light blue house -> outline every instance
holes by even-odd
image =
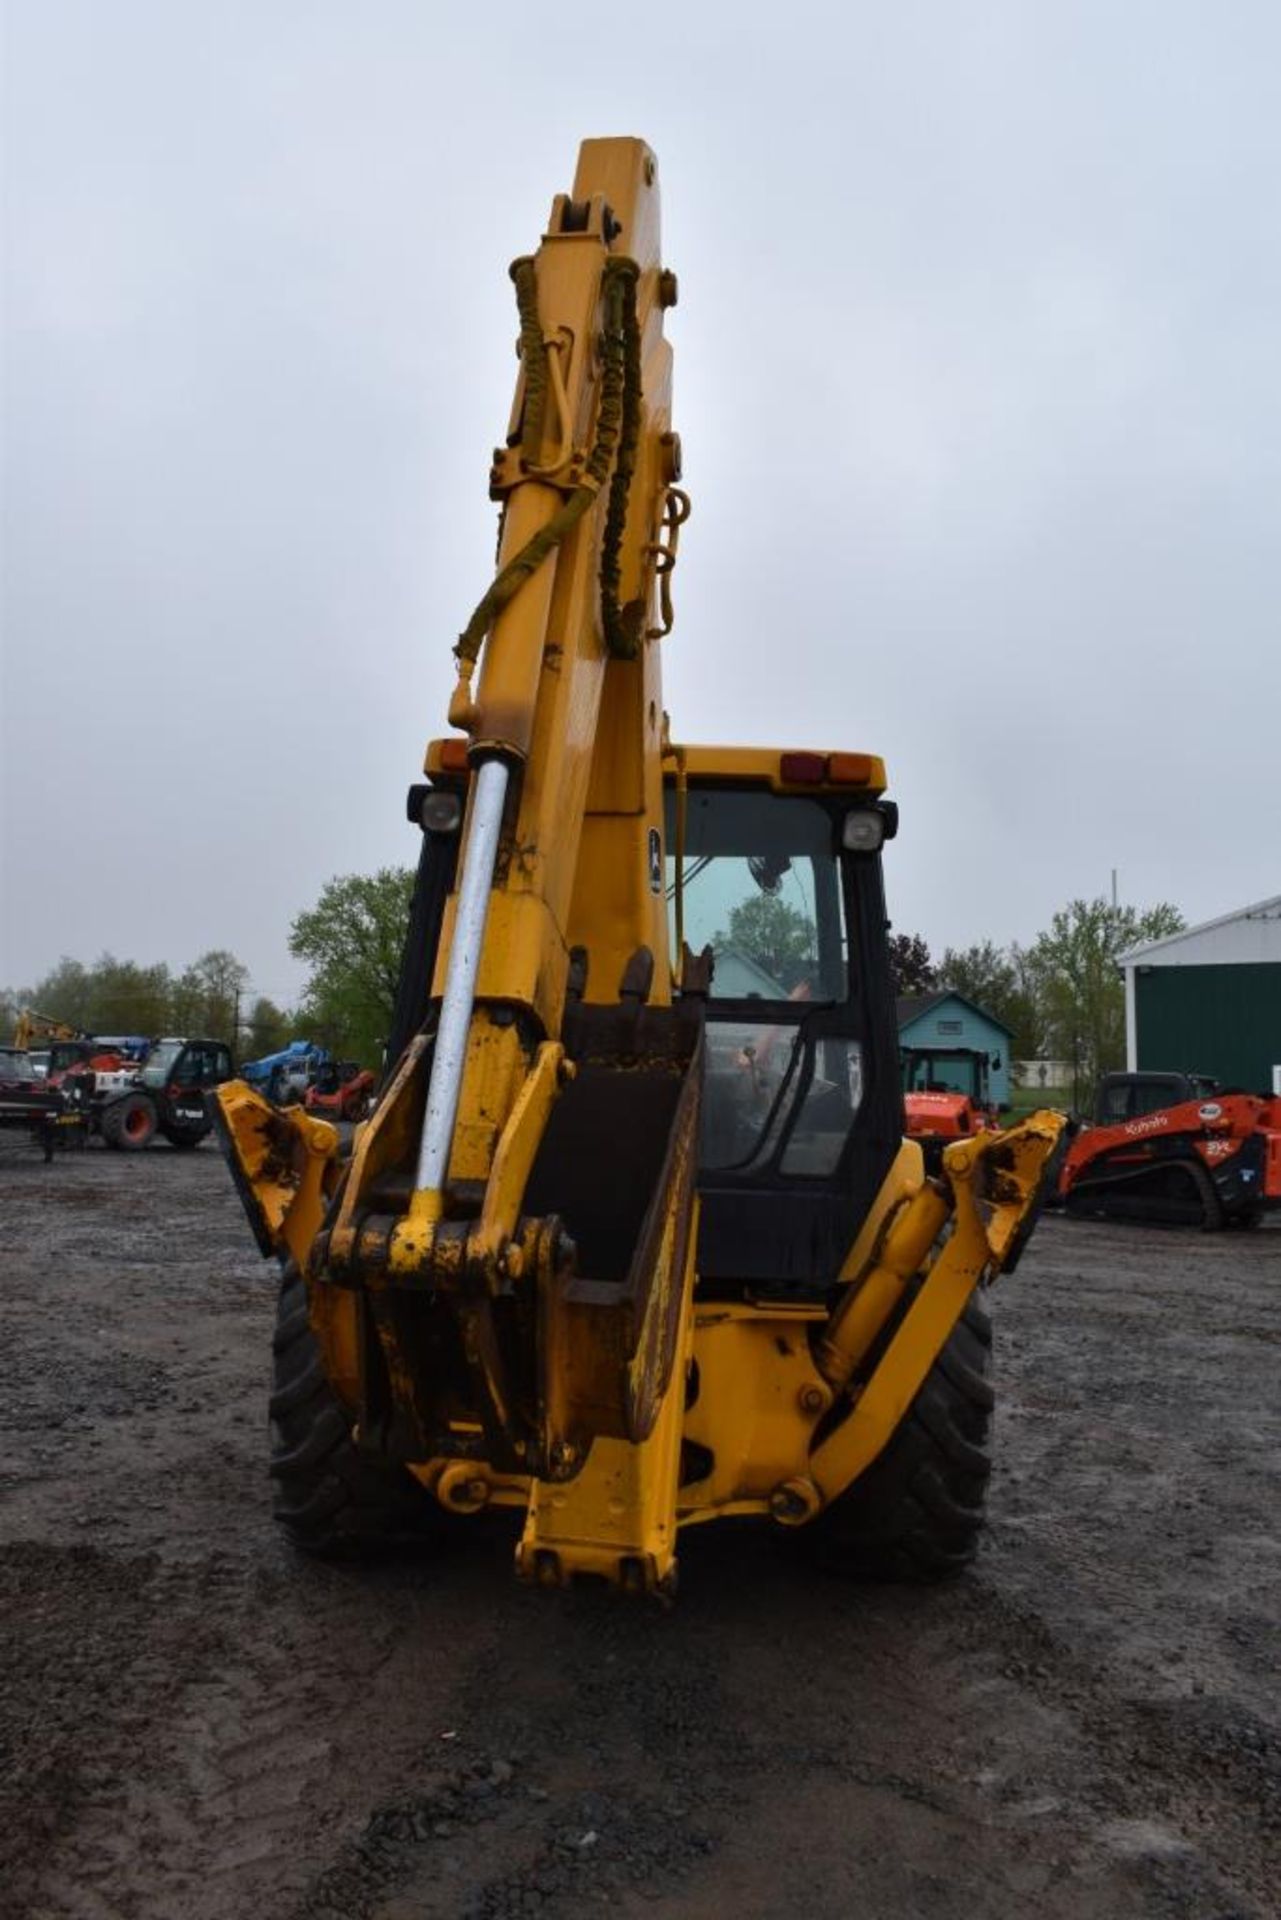
[[[981,1103],[1004,1108],[1009,1102],[1011,1029],[957,992],[945,990],[898,998],[897,1007],[904,1090],[932,1087],[967,1093]]]
[[[713,993],[719,998],[759,998],[769,1000],[779,1000],[788,998],[786,991],[769,972],[740,947],[728,945],[716,951],[713,984]]]

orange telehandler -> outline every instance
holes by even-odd
[[[520,1574],[550,1584],[588,1575],[633,1590],[672,1591],[678,1529],[726,1515],[760,1515],[843,1569],[934,1579],[973,1556],[988,1472],[989,1325],[977,1292],[1020,1257],[1062,1122],[1053,1114],[949,1147],[933,1180],[905,1139],[880,852],[898,825],[881,759],[866,751],[689,746],[670,733],[659,681],[685,498],[664,323],[678,290],[660,252],[657,160],[640,139],[586,141],[571,192],[556,196],[538,254],[514,263],[521,364],[510,424],[489,476],[503,515],[498,572],[458,643],[450,738],[433,741],[410,806],[424,834],[388,1079],[345,1159],[334,1127],[295,1108],[278,1111],[240,1082],[219,1089],[219,1128],[261,1250],[283,1262],[272,1411],[277,1516],[300,1547],[324,1553],[491,1506],[518,1510]]]

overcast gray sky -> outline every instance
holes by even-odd
[[[485,474],[510,406],[515,325],[507,261],[533,246],[584,134],[642,133],[661,156],[667,258],[680,274],[675,403],[695,515],[682,542],[665,689],[678,736],[880,751],[904,816],[887,868],[893,918],[933,946],[1031,937],[1069,896],[1106,892],[1115,866],[1125,900],[1173,899],[1193,922],[1279,889],[1281,342],[1281,11],[1272,3],[699,5],[544,11],[504,4],[11,0],[4,7],[3,752],[0,982],[27,985],[63,953],[185,962],[212,944],[231,946],[275,999],[298,992],[287,927],[329,876],[416,857],[401,805],[428,736],[444,730],[452,641],[490,575],[495,524]]]

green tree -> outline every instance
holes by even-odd
[[[226,949],[212,949],[200,956],[195,963],[194,971],[203,988],[203,1031],[209,1037],[225,1040],[238,1052],[241,1001],[249,980],[248,969]]]
[[[1002,949],[989,939],[962,950],[946,949],[938,970],[938,984],[959,993],[1010,1028],[1010,1053],[1015,1060],[1036,1057],[1042,1052],[1042,1021],[1035,984],[1029,969],[1027,954],[1016,943]]]
[[[291,1037],[292,1023],[291,1016],[279,1008],[267,997],[259,996],[254,1001],[249,1011],[244,1039],[245,1059],[256,1059],[280,1051]]]
[[[385,868],[372,875],[341,875],[327,883],[314,907],[297,915],[290,932],[290,952],[311,968],[299,1014],[314,1038],[338,1052],[376,1066],[390,1028],[413,889],[413,872],[405,868]]]
[[[1077,899],[1053,916],[1050,928],[1039,935],[1025,957],[1044,1026],[1046,1050],[1071,1063],[1073,1103],[1080,1108],[1089,1103],[1097,1076],[1125,1065],[1124,989],[1117,960],[1129,949],[1180,931],[1185,923],[1178,909],[1165,902],[1143,911],[1109,904],[1102,897],[1089,901]]]
[[[56,967],[29,990],[16,995],[21,1006],[27,1006],[78,1029],[87,1030],[92,1007],[93,983],[89,970],[78,960],[63,956]]]
[[[158,1033],[166,1024],[173,979],[164,963],[146,966],[105,953],[90,968],[64,955],[57,967],[36,983],[22,1003],[75,1028],[96,1033],[124,1032],[146,1034]]]
[[[75,1028],[96,1034],[131,1033],[153,1036],[162,1032],[204,1034],[234,1043],[239,1004],[248,979],[247,969],[227,950],[210,950],[175,978],[165,963],[142,965],[104,952],[90,967],[68,956],[17,1001]]]
[[[714,934],[712,944],[716,952],[735,947],[761,967],[787,992],[817,971],[813,924],[804,913],[777,896],[763,894],[739,903],[730,912],[728,929]]]
[[[84,1024],[93,1033],[129,1033],[153,1035],[163,1031],[166,1025],[172,984],[169,968],[163,963],[144,966],[106,954],[102,955],[90,971],[91,990],[89,1018]]]
[[[200,956],[171,985],[169,1009],[169,1030],[175,1033],[195,1035],[224,1040],[238,1053],[241,1002],[249,981],[248,969],[226,949],[212,949]]]
[[[888,944],[893,991],[899,996],[915,995],[931,990],[936,985],[936,975],[927,943],[920,935],[891,934]]]
[[[181,1035],[194,1035],[203,1033],[205,1026],[205,1010],[206,986],[194,965],[188,965],[172,983],[165,1031]]]

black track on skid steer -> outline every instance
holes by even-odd
[[[429,1494],[404,1469],[384,1468],[362,1456],[351,1440],[350,1422],[327,1381],[319,1347],[308,1321],[305,1281],[292,1265],[282,1278],[273,1343],[273,1389],[269,1403],[274,1516],[297,1549],[320,1557],[351,1558],[397,1544],[432,1540],[446,1520]]]
[[[956,1575],[974,1560],[982,1527],[990,1469],[989,1432],[994,1395],[990,1380],[991,1320],[977,1293],[972,1296],[906,1416],[884,1451],[855,1483],[796,1536],[831,1571],[862,1578],[928,1584]]]
[[[1070,1214],[1171,1225],[1194,1225],[1208,1232],[1221,1230],[1227,1222],[1226,1209],[1215,1182],[1202,1162],[1189,1152],[1186,1158],[1171,1157],[1137,1173],[1110,1172],[1106,1165],[1078,1180],[1067,1196],[1066,1209]]]

